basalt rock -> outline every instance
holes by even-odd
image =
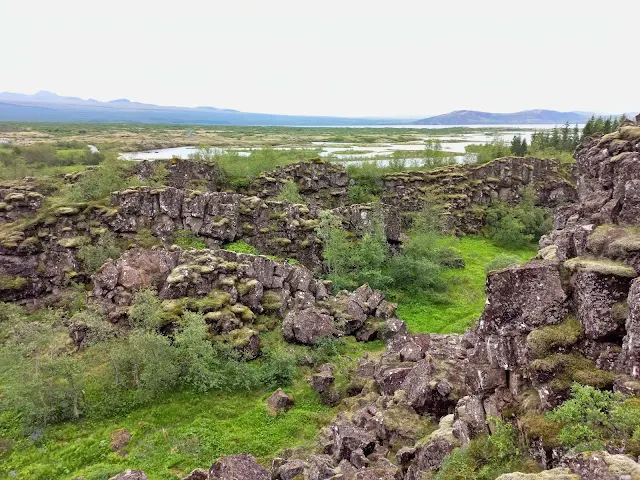
[[[142,182],[156,179],[166,185],[179,189],[186,189],[216,191],[222,187],[222,173],[219,167],[215,163],[210,164],[203,162],[174,158],[170,160],[143,161],[137,164],[133,169],[134,173],[139,177]],[[157,178],[160,174],[164,174],[164,178]]]
[[[265,199],[275,198],[286,183],[290,181],[297,184],[301,195],[307,204],[324,208],[334,208],[345,204],[347,199],[349,180],[345,167],[339,164],[327,162],[320,159],[297,163],[288,165],[258,176],[247,189],[249,194],[258,196]]]
[[[181,480],[209,480],[209,476],[207,471],[203,469],[195,469]]]
[[[424,172],[404,172],[386,175],[383,179],[383,202],[396,207],[403,212],[413,212],[422,210],[429,201],[439,201],[446,204],[446,211],[453,226],[466,233],[476,232],[484,226],[484,214],[483,207],[499,201],[514,203],[519,201],[526,187],[531,187],[537,193],[537,203],[542,206],[553,207],[575,200],[575,189],[565,178],[557,161],[532,158],[518,158],[508,157],[495,160],[483,165],[470,167],[457,165]]]
[[[612,455],[605,452],[587,452],[579,454],[565,456],[561,461],[561,466],[567,467],[582,480],[634,480],[640,477],[640,465],[634,460],[628,456],[616,454]]]
[[[626,333],[623,344],[623,351],[622,355],[624,368],[626,372],[636,378],[640,377],[640,278],[633,281],[628,298],[628,316],[625,327]]]
[[[289,409],[294,405],[294,400],[281,389],[279,387],[265,402],[271,411],[276,414]]]
[[[454,414],[441,417],[439,424],[439,428],[430,434],[421,445],[413,449],[414,452],[410,459],[411,463],[405,476],[405,480],[422,480],[424,473],[435,471],[439,468],[444,460],[456,447],[460,446],[460,442],[454,435],[453,425],[454,423]],[[400,464],[406,464],[410,463],[405,459],[403,462],[404,455],[399,451],[397,456]]]
[[[221,458],[214,463],[209,470],[209,480],[272,480],[269,472],[257,462],[253,456],[248,454],[239,454]]]
[[[283,322],[283,336],[289,341],[309,345],[315,345],[319,340],[333,337],[334,335],[339,333],[334,325],[334,319],[325,311],[314,308],[310,308],[299,311],[291,311],[285,318]]]
[[[0,186],[0,223],[12,222],[28,216],[32,215],[40,209],[44,197],[41,193],[34,191],[34,187],[26,183],[25,185],[5,186]]]

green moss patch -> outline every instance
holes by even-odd
[[[16,290],[21,289],[28,285],[29,281],[27,278],[20,276],[10,276],[2,275],[0,278],[0,290]]]
[[[559,324],[543,327],[532,331],[527,337],[527,344],[531,349],[536,357],[543,357],[548,355],[553,351],[559,348],[568,347],[575,344],[582,334],[582,328],[580,323],[575,317],[569,317]]]
[[[280,294],[274,291],[266,291],[263,295],[261,302],[262,307],[267,311],[273,311],[278,310],[282,308],[282,300]]]
[[[591,361],[580,355],[576,354],[555,354],[541,359],[535,360],[531,363],[530,368],[539,373],[543,373],[549,375],[554,379],[550,381],[550,386],[557,391],[568,390],[574,382],[599,388],[611,388],[615,377],[614,373],[598,369]]]
[[[635,269],[621,262],[599,258],[593,258],[577,257],[564,262],[564,266],[570,270],[583,270],[590,271],[606,275],[611,275],[623,277],[634,278],[638,275]]]

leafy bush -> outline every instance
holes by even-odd
[[[440,469],[436,475],[434,480],[493,480],[502,474],[517,471],[522,472],[535,471],[535,465],[531,464],[519,449],[517,441],[517,431],[510,423],[497,419],[490,418],[489,422],[493,423],[494,433],[473,439],[465,449],[457,449],[445,459]]]
[[[477,164],[482,164],[487,163],[495,159],[510,156],[511,154],[511,150],[510,145],[505,142],[501,137],[497,136],[489,143],[480,145],[478,144],[469,145],[465,147],[465,152],[475,154]]]
[[[179,229],[174,232],[173,237],[173,243],[181,248],[186,249],[192,248],[193,249],[204,249],[208,248],[203,238],[200,237],[191,231],[189,230]]]
[[[457,449],[445,459],[434,480],[492,480],[505,473],[516,471],[522,472],[535,471],[535,466],[530,463],[518,447],[517,431],[510,423],[490,417],[489,422],[493,423],[494,431],[493,435],[486,435],[472,439],[466,449]]]
[[[342,229],[340,220],[329,212],[322,212],[319,226],[317,231],[324,244],[323,254],[327,271],[327,278],[332,281],[336,290],[356,288],[366,282],[374,288],[383,288],[389,284],[391,279],[382,272],[388,257],[388,249],[379,214],[375,214],[371,221],[371,226],[360,238],[352,240],[349,233]]]
[[[161,393],[169,390],[177,385],[180,371],[177,360],[177,351],[171,344],[168,338],[153,331],[134,331],[123,339],[112,340],[107,357],[111,370],[111,388],[130,390],[135,390],[140,400],[144,402],[149,400]]]
[[[348,196],[350,204],[359,204],[370,203],[380,201],[379,193],[378,195],[371,192],[367,186],[354,184],[349,186],[348,191]]]
[[[556,408],[547,415],[550,420],[560,422],[563,426],[559,434],[559,439],[562,445],[578,451],[595,450],[602,449],[607,441],[622,442],[635,442],[636,446],[640,439],[640,401],[633,399],[624,400],[623,395],[574,383],[571,388],[571,398]]]
[[[492,271],[499,270],[503,269],[510,266],[516,265],[521,263],[519,258],[514,255],[506,254],[500,254],[493,259],[485,265],[485,273],[488,273]]]
[[[156,330],[162,326],[163,322],[163,315],[162,302],[158,297],[156,291],[152,288],[148,288],[139,291],[135,296],[132,305],[129,309],[128,314],[129,323],[132,327],[151,331]]]
[[[486,229],[489,237],[501,246],[512,248],[525,246],[539,239],[541,235],[549,231],[552,225],[552,219],[548,209],[535,206],[535,192],[531,189],[525,189],[520,202],[516,205],[511,205],[500,203],[489,208],[486,217]]]
[[[446,285],[443,278],[443,265],[434,258],[421,256],[422,252],[432,253],[431,248],[438,249],[436,245],[441,239],[435,234],[422,233],[413,235],[405,245],[402,253],[391,257],[388,263],[388,274],[393,280],[393,288],[411,292],[424,292],[443,290]]]
[[[82,264],[84,272],[88,275],[95,273],[108,259],[116,259],[121,255],[122,250],[117,244],[114,236],[109,230],[101,236],[94,245],[84,245],[79,248],[78,253],[78,258]]]
[[[52,144],[39,143],[22,148],[22,155],[24,156],[25,160],[28,165],[43,165],[52,164],[56,155],[56,150]]]
[[[77,182],[72,185],[68,195],[70,200],[74,202],[85,202],[105,199],[109,196],[111,192],[119,190],[127,186],[127,178],[128,174],[125,164],[113,155],[107,157],[103,163],[95,170],[90,170],[84,173]]]
[[[298,204],[305,203],[299,192],[298,184],[293,181],[287,181],[282,187],[275,198],[275,200],[289,203],[294,204]]]
[[[371,215],[368,226],[360,238],[355,238],[349,233],[342,229],[340,220],[326,211],[321,214],[320,224],[317,231],[324,244],[323,252],[327,273],[327,278],[332,281],[336,290],[356,288],[365,283],[377,289],[391,288],[401,292],[426,294],[445,291],[447,286],[444,276],[445,269],[458,263],[460,259],[454,248],[456,240],[434,230],[431,218],[418,216],[414,220],[414,226],[410,232],[410,237],[399,254],[391,255],[383,229],[381,213],[374,211]]]
[[[202,315],[187,311],[183,317],[182,330],[175,335],[175,344],[178,349],[182,382],[195,391],[204,392],[214,389],[221,389],[225,382],[224,372],[220,367],[220,360],[207,338],[209,329]]]
[[[284,347],[275,347],[263,350],[264,361],[260,368],[257,378],[258,385],[270,389],[290,385],[296,374],[297,368],[297,364],[295,356],[287,351]]]

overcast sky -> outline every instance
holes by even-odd
[[[421,116],[463,109],[507,112],[536,108],[607,112],[640,111],[638,39],[640,0],[593,2],[589,0],[445,0],[441,1],[365,0],[276,0],[140,1],[0,0],[0,91],[31,93],[44,89],[63,95],[106,100],[121,98],[164,105],[196,106],[205,105],[255,112],[352,116],[410,115]]]

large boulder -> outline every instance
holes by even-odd
[[[289,409],[293,406],[294,402],[292,398],[288,395],[279,387],[265,402],[269,408],[272,413],[276,414]]]
[[[266,468],[261,466],[252,455],[246,454],[236,454],[218,459],[211,467],[209,471],[209,480],[271,480],[271,476]]]
[[[487,278],[487,302],[479,323],[479,331],[505,336],[512,336],[528,333],[532,330],[541,326],[560,323],[565,317],[567,313],[567,296],[563,288],[560,276],[558,262],[548,261],[542,261],[508,268],[490,273]]]
[[[569,266],[575,266],[575,271],[572,276],[572,281],[578,320],[582,325],[585,336],[593,340],[623,336],[626,317],[618,314],[615,308],[616,304],[626,303],[631,280],[636,274],[634,269],[625,265],[617,265],[610,261],[604,260],[590,260],[580,261],[574,259],[566,262]]]
[[[376,437],[370,432],[362,428],[357,427],[349,423],[338,423],[331,427],[333,438],[333,454],[336,460],[339,461],[344,459],[349,460],[352,454],[357,450],[361,450],[366,456],[374,450],[376,443]]]
[[[334,319],[325,311],[315,308],[308,308],[300,311],[292,310],[284,319],[282,328],[284,336],[288,341],[308,345],[315,345],[320,339],[333,337],[337,332],[334,325]]]

